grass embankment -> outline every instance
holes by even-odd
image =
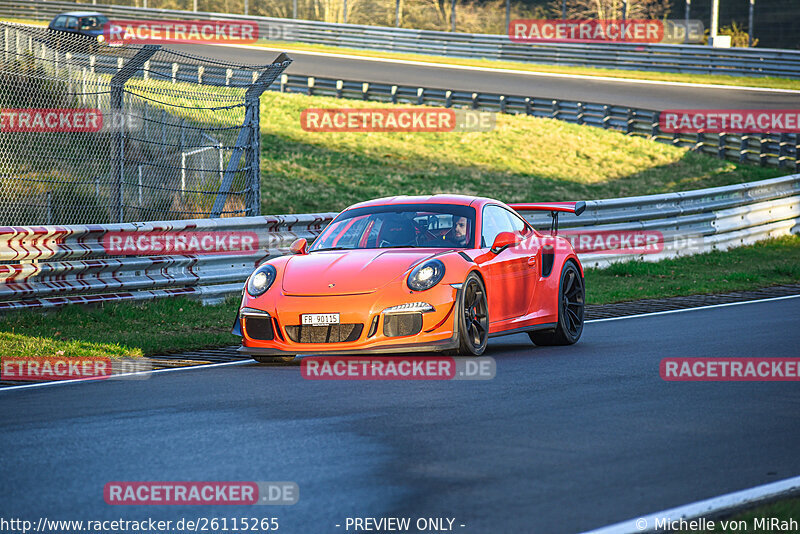
[[[46,314],[38,312],[15,312],[0,317],[0,354],[12,356],[52,356],[62,350],[66,356],[147,356],[165,352],[237,344],[240,338],[229,334],[238,304],[238,297],[221,305],[204,307],[200,303],[182,299],[162,300],[140,304],[118,304],[96,309],[73,307]],[[758,288],[765,286],[800,282],[800,235],[762,242],[753,246],[653,263],[635,262],[615,265],[605,270],[590,269],[586,271],[587,300],[588,304],[599,304],[650,297],[663,297]]]
[[[634,79],[695,84],[707,84],[800,90],[800,80],[775,77],[757,77],[658,72],[603,68],[579,67],[482,59],[457,58],[432,55],[373,50],[365,50],[325,45],[280,41],[261,41],[253,46],[289,52],[294,51],[304,51],[365,57],[389,58],[399,60],[496,69],[507,69],[527,72]],[[45,26],[47,22],[5,18],[7,22]]]
[[[262,98],[262,214],[335,211],[362,200],[400,194],[427,194],[443,192],[493,197],[508,202],[609,198],[670,192],[733,184],[783,175],[785,171],[735,163],[691,152],[685,149],[611,131],[549,119],[512,115],[497,115],[497,127],[489,132],[400,133],[329,133],[304,131],[300,124],[300,113],[307,108],[391,107],[387,104],[292,94],[265,93]]]

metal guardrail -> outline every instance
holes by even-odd
[[[199,297],[204,303],[215,303],[241,291],[242,283],[259,263],[270,257],[288,253],[291,242],[302,236],[312,241],[336,214],[265,216],[100,225],[0,227],[0,310],[32,308],[51,308],[76,303],[87,304],[105,302],[140,301],[173,296]],[[206,232],[254,232],[257,237],[257,250],[251,254],[182,255],[157,256],[109,256],[103,240],[111,232],[135,232],[142,235],[155,233]]]
[[[616,130],[631,135],[646,137],[656,141],[681,147],[687,147],[694,151],[733,161],[800,170],[800,136],[796,133],[764,133],[750,134],[734,133],[662,133],[659,128],[659,111],[595,103],[531,97],[393,85],[285,74],[280,77],[280,85],[272,88],[285,92],[294,92],[312,95],[405,104],[468,108],[495,112],[521,114]]]
[[[290,243],[298,237],[315,238],[335,215],[334,213],[81,226],[0,227],[0,310],[50,308],[73,303],[92,303],[147,300],[181,295],[199,298],[208,303],[217,302],[242,290],[243,283],[257,264],[270,257],[287,253]],[[769,237],[800,233],[800,174],[762,181],[694,191],[628,198],[588,201],[586,211],[579,217],[563,214],[560,227],[571,230],[600,231],[647,230],[660,232],[665,236],[662,250],[653,254],[582,254],[581,259],[587,267],[603,267],[612,262],[633,259],[649,261],[748,244]],[[103,244],[106,234],[122,231],[142,233],[179,231],[256,232],[260,249],[255,254],[142,256],[109,256]],[[523,212],[536,227],[549,227],[548,214]]]
[[[752,76],[800,77],[800,51],[775,49],[717,49],[705,46],[626,43],[594,43],[590,44],[560,43],[524,44],[512,43],[506,35],[472,34],[321,22],[228,14],[159,9],[149,9],[98,4],[91,7],[107,14],[110,18],[133,19],[238,19],[258,22],[262,35],[281,35],[284,41],[329,45],[361,49],[499,60],[614,69]],[[59,12],[88,8],[86,3],[49,1],[0,0],[0,16],[47,21]]]

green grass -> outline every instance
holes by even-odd
[[[587,291],[587,304],[599,304],[647,298],[658,298],[683,295],[716,293],[800,282],[800,236],[794,235],[761,242],[755,245],[650,263],[638,261],[615,264],[606,269],[587,269],[585,275]]]
[[[796,523],[800,525],[800,497],[793,497],[762,505],[719,519],[714,519],[714,529],[705,531],[706,534],[717,533],[750,532],[769,532],[760,525],[757,529],[755,521],[765,518],[776,518],[780,521],[790,522],[793,518]],[[739,521],[744,521],[745,529],[739,526]],[[797,530],[788,529],[781,531],[788,532]],[[723,521],[727,522],[724,528],[722,524]],[[781,532],[776,529],[770,531]]]
[[[758,77],[658,72],[601,68],[564,66],[544,64],[480,59],[456,58],[431,55],[372,50],[365,50],[325,45],[278,41],[260,42],[254,45],[271,49],[276,48],[286,52],[297,51],[307,51],[370,57],[388,58],[401,60],[498,69],[508,69],[531,72],[619,78],[701,84],[710,84],[800,90],[800,80],[776,77]],[[19,19],[5,18],[4,21],[45,26],[48,23]]]
[[[109,304],[96,308],[71,306],[45,313],[38,311],[13,312],[0,317],[0,354],[8,356],[52,356],[56,355],[79,356],[137,357],[216,346],[224,346],[238,343],[239,338],[230,333],[239,299],[230,299],[220,306],[204,306],[196,301],[179,298],[158,300],[141,304],[127,303]]]
[[[784,175],[785,170],[744,165],[714,158],[669,145],[612,131],[555,120],[517,115],[497,115],[497,127],[491,132],[453,132],[435,133],[373,132],[329,133],[303,131],[300,125],[300,113],[307,108],[392,107],[388,104],[267,92],[262,97],[262,213],[271,214],[337,211],[356,202],[378,197],[402,194],[458,193],[493,197],[506,202],[609,198],[670,192],[733,184]]]
[[[73,306],[45,314],[38,312],[13,312],[0,317],[0,354],[11,356],[51,356],[62,350],[66,356],[91,356],[130,357],[237,344],[240,339],[230,333],[239,299],[231,299],[220,305],[204,307],[197,302],[179,298],[138,304],[124,303],[89,309]],[[800,235],[767,241],[748,247],[653,263],[634,262],[616,265],[606,270],[587,269],[586,273],[587,303],[599,304],[650,297],[663,297],[759,288],[766,286],[800,282]]]

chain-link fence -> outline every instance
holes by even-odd
[[[21,25],[0,22],[0,225],[75,224],[162,220],[259,214],[259,96],[291,62],[285,55],[265,66],[231,65],[149,45],[108,46],[92,38]]]

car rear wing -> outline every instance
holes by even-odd
[[[558,216],[560,212],[571,213],[578,216],[586,209],[586,203],[583,201],[577,201],[575,202],[556,202],[534,203],[524,203],[508,204],[508,206],[518,212],[531,211],[549,211],[552,218],[551,229],[551,234],[555,235],[558,230]]]

